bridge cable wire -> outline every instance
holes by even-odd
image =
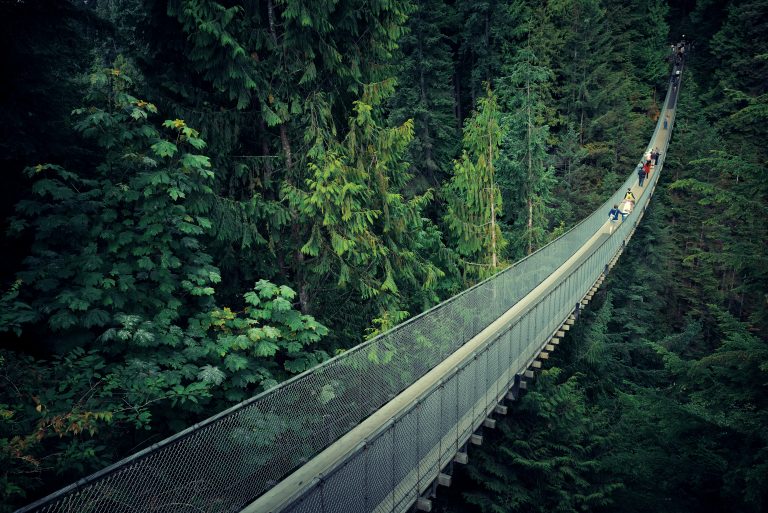
[[[557,239],[504,270],[423,313],[342,354],[25,507],[14,512],[164,513],[233,512],[350,513],[407,511],[453,461],[466,461],[465,444],[479,427],[493,423],[489,418],[508,394],[520,388],[525,371],[568,318],[572,316],[591,287],[604,276],[633,233],[656,187],[671,136],[680,84],[670,86],[648,149],[658,147],[663,153],[645,188],[637,188],[637,167],[613,195],[593,213]],[[620,201],[627,188],[635,188],[636,208],[612,234],[608,233],[607,211]]]

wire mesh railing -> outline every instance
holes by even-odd
[[[635,179],[634,173],[608,201],[567,233],[509,268],[385,333],[275,387],[16,512],[238,512],[381,407],[496,320],[567,261],[603,226],[608,208]],[[576,270],[549,292],[548,301],[536,303],[510,330],[444,382],[441,394],[427,396],[358,453],[353,453],[322,483],[310,489],[289,511],[333,512],[398,511],[418,494],[426,479],[456,452],[456,446],[487,414],[486,407],[502,395],[536,342],[548,335],[572,307],[583,283],[592,284],[633,224],[627,221]],[[359,485],[365,489],[362,507],[359,498]],[[334,504],[325,496],[338,498],[344,503]],[[637,203],[647,203],[647,193]]]
[[[407,409],[396,416],[349,453],[332,471],[315,480],[280,510],[284,513],[351,513],[364,512],[387,513],[404,512],[434,483],[441,469],[450,463],[470,437],[514,385],[517,376],[524,371],[603,272],[634,231],[649,202],[659,177],[672,128],[671,124],[662,139],[662,157],[647,185],[641,193],[634,211],[612,234],[606,232],[596,239],[585,257],[571,264],[563,278],[540,295],[538,299],[460,364],[429,388]],[[608,206],[618,202],[635,179],[633,174],[599,212],[604,224]],[[663,117],[660,118],[648,148],[655,146]],[[245,512],[266,511],[253,504]]]

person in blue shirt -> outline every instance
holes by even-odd
[[[609,212],[609,219],[610,223],[609,234],[614,232],[619,220],[620,215],[622,222],[626,215],[617,207],[619,206],[615,204]]]

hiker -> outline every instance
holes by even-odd
[[[672,80],[673,88],[674,89],[676,90],[679,83],[680,77],[680,71],[678,68],[674,73]]]
[[[635,205],[635,197],[632,192],[630,188],[628,188],[622,201],[619,208],[622,213],[625,217],[630,214],[633,210]]]
[[[619,221],[619,216],[620,214],[623,222],[625,215],[620,209],[619,211],[618,205],[614,204],[613,208],[609,212],[609,223],[610,221],[609,230],[609,234],[612,234],[614,232]]]
[[[644,179],[649,177],[650,176],[651,166],[651,162],[650,160],[643,164],[643,165],[640,171],[641,173],[642,171],[643,177]],[[642,187],[642,180],[640,184]]]
[[[642,165],[644,166],[638,168],[638,182],[640,187],[643,187],[643,184],[646,176],[645,169],[645,165]]]
[[[663,125],[663,129],[666,130],[668,129],[669,117],[669,113],[666,113],[665,116]]]
[[[654,149],[651,155],[654,162],[654,166],[656,166],[658,165],[658,161],[660,154],[658,148],[654,148]]]

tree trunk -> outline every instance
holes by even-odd
[[[267,8],[269,28],[272,39],[276,50],[278,45],[276,31],[276,27],[274,10],[274,6],[272,0],[267,0]]]
[[[533,204],[532,199],[529,195],[528,202],[528,222],[527,226],[528,230],[528,252],[529,256],[533,251],[532,232]]]
[[[526,82],[527,100],[527,145],[528,169],[527,192],[528,214],[527,226],[528,236],[528,254],[530,255],[533,251],[532,231],[533,221],[532,194],[532,183],[533,179],[531,137],[532,122],[531,103],[530,77],[529,75]],[[530,73],[530,61],[528,70]]]
[[[460,137],[462,131],[463,121],[462,117],[461,100],[460,77],[460,73],[457,68],[454,73],[455,97],[454,95],[456,117],[458,122],[457,127],[457,131]]]
[[[493,134],[489,132],[488,162],[490,175],[490,194],[491,216],[491,238],[492,260],[492,267],[494,271],[497,267],[496,238],[495,200],[494,170],[492,158],[493,152]]]
[[[424,128],[422,144],[424,151],[424,157],[425,167],[428,172],[432,182],[437,184],[437,180],[435,174],[435,166],[433,165],[432,148],[432,143],[430,139],[430,135],[429,122],[426,116],[422,117],[423,130]],[[425,80],[423,48],[422,40],[419,34],[417,38],[418,44],[419,63],[420,85],[420,91],[421,101],[426,112],[429,112],[428,101]]]
[[[288,139],[286,127],[284,123],[280,123],[280,136],[281,142],[285,156],[286,162],[286,167],[289,174],[292,170],[292,153],[289,139]]]
[[[264,168],[262,186],[267,195],[271,190],[271,183],[273,171],[269,146],[267,139],[267,133],[266,124],[263,118],[260,117],[259,122],[259,136],[262,154],[264,159]],[[255,190],[255,183],[251,190],[252,194]]]

